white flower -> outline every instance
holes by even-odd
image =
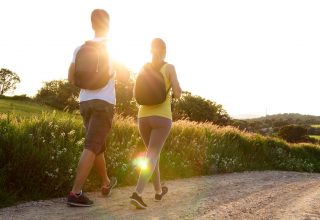
[[[74,135],[75,134],[75,130],[71,130],[68,134],[70,136]]]

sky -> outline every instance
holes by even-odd
[[[182,89],[218,103],[233,117],[242,117],[261,116],[282,113],[294,113],[320,115],[319,87],[320,71],[320,1],[304,0],[270,0],[266,1],[252,0],[232,0],[224,1],[202,0],[72,0],[65,1],[59,0],[53,1],[41,0],[0,0],[0,68],[7,68],[20,75],[21,81],[14,94],[35,95],[45,81],[67,78],[67,72],[74,50],[86,40],[93,38],[90,20],[91,11],[96,8],[105,9],[110,15],[109,45],[114,59],[127,65],[133,72],[137,72],[142,65],[150,60],[150,41],[157,36],[164,39],[167,45],[167,61],[175,66]]]

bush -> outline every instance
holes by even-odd
[[[307,134],[307,128],[303,126],[297,125],[287,125],[285,126],[284,126],[279,130],[278,135],[281,138],[289,142],[293,143],[304,142],[308,141]]]
[[[35,199],[61,196],[65,196],[70,189],[73,181],[78,160],[83,148],[84,132],[82,121],[79,116],[68,114],[43,114],[39,117],[27,118],[22,118],[4,115],[0,116],[0,194],[7,199],[3,204],[12,204],[12,199]],[[320,146],[309,144],[291,144],[276,138],[269,138],[256,134],[242,132],[232,127],[221,127],[208,123],[201,123],[186,121],[176,121],[166,142],[161,157],[160,164],[162,179],[171,179],[225,172],[231,172],[249,170],[285,170],[315,172],[320,172]],[[106,158],[109,173],[118,177],[119,185],[128,185],[135,184],[138,176],[138,171],[131,161],[141,152],[146,151],[139,133],[134,119],[115,116],[113,128],[107,143]],[[93,172],[85,185],[85,190],[97,190],[99,185],[97,175]]]

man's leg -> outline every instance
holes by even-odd
[[[83,186],[91,170],[92,166],[94,163],[96,156],[93,152],[87,149],[84,149],[82,153],[78,164],[76,177],[74,183],[72,190],[73,193],[80,193]]]
[[[101,185],[102,187],[106,187],[110,184],[110,180],[107,174],[106,164],[105,160],[104,153],[100,153],[100,154],[96,156],[94,163],[94,166],[97,172],[101,179]]]

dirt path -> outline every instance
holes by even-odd
[[[133,206],[129,204],[129,197],[135,187],[126,187],[116,188],[112,193],[111,197],[107,198],[101,197],[99,193],[90,193],[89,196],[94,200],[95,206],[88,208],[71,208],[66,205],[64,198],[55,199],[46,201],[24,203],[14,207],[0,209],[0,219],[127,219],[239,219],[320,219],[320,174],[315,174],[288,172],[266,171],[268,172],[250,172],[227,174],[193,178],[173,181],[168,181],[166,184],[169,188],[168,196],[160,203],[153,202],[153,190],[151,185],[147,186],[144,196],[145,201],[149,207],[145,210],[136,210]]]

